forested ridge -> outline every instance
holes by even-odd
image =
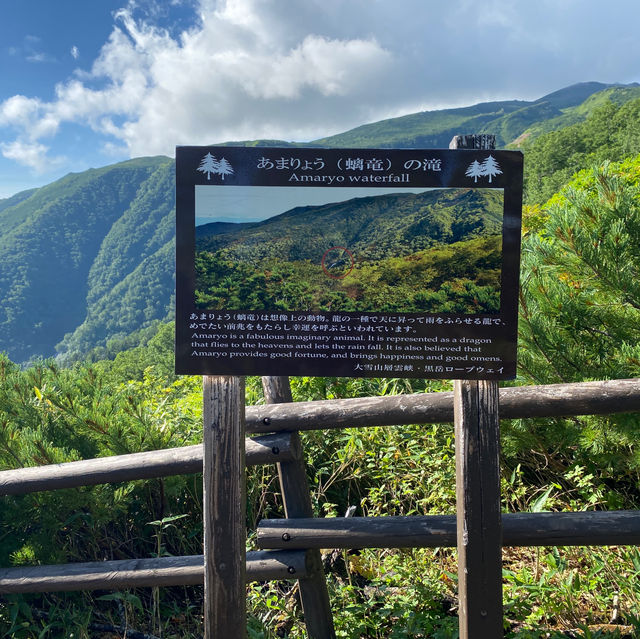
[[[159,320],[168,313],[172,271],[163,270],[172,260],[172,201],[158,193],[172,194],[172,162],[157,157],[98,169],[0,202],[0,243],[17,275],[12,280],[1,261],[4,330],[23,331],[18,352],[32,358],[36,336],[54,329],[30,327],[40,285],[49,308],[72,303],[52,280],[57,264],[95,309],[82,330],[64,340],[70,352],[83,353],[72,366],[49,360],[23,367],[0,355],[0,469],[17,468],[199,443],[202,434],[201,379],[173,374],[173,325]],[[582,121],[522,141],[525,157],[526,201],[523,223],[518,385],[640,377],[640,100],[596,105]],[[195,475],[0,498],[0,567],[202,553],[202,480]],[[637,414],[501,421],[501,479],[503,512],[632,509],[640,508],[640,422]],[[455,513],[454,429],[446,424],[415,426],[303,433],[303,441],[315,516],[342,516],[350,505],[358,516]],[[515,639],[632,638],[640,632],[640,553],[636,547],[606,548],[521,548],[504,550],[505,637]],[[346,638],[457,637],[456,552],[443,548],[403,551],[375,550],[324,554],[337,635]],[[97,639],[124,634],[123,625],[152,637],[191,639],[202,636],[202,588],[189,587],[0,597],[0,635],[18,639],[46,637]],[[248,585],[249,638],[305,637],[298,597],[292,584]],[[298,377],[291,380],[295,401],[450,390],[448,381]],[[247,483],[248,548],[253,549],[256,521],[284,514],[273,467],[250,468]],[[381,252],[375,259],[385,267],[360,278],[380,290],[382,274],[404,287],[415,273],[403,258]],[[475,243],[496,241],[491,235],[466,238],[434,250],[414,247],[426,270],[441,271],[436,251],[469,250],[469,269],[474,269]],[[256,293],[274,284],[271,274],[226,270],[233,283],[247,282]],[[264,402],[258,378],[247,378],[247,403]],[[121,216],[106,212],[107,201],[123,208]],[[85,209],[73,209],[76,193],[83,195]],[[54,230],[44,223],[49,213],[58,225]],[[137,176],[133,186],[124,176],[132,170]],[[242,260],[220,265],[242,269]],[[154,215],[142,235],[135,231]],[[291,265],[283,259],[276,267],[285,270]],[[240,230],[252,238],[252,226]]]
[[[0,200],[0,291],[3,302],[0,318],[0,347],[17,363],[57,355],[67,363],[81,358],[94,349],[94,357],[113,355],[137,331],[145,332],[173,316],[174,262],[174,167],[170,158],[142,158],[69,176],[49,185]],[[507,101],[449,110],[426,112],[362,126],[341,136],[314,141],[311,145],[350,146],[446,147],[454,133],[500,132],[497,145],[516,145],[526,150],[525,182],[527,203],[543,203],[578,170],[605,159],[620,159],[640,151],[638,87],[583,83],[556,91],[533,102]],[[259,140],[235,144],[263,145],[286,144],[277,141]],[[545,132],[570,122],[573,126]]]
[[[226,255],[247,261],[269,257],[298,260],[319,260],[326,247],[345,245],[368,262],[386,258],[402,256],[443,243],[450,243],[487,235],[500,234],[502,229],[502,194],[486,190],[436,190],[417,194],[407,193],[357,198],[338,203],[311,207],[300,207],[249,226],[241,224],[239,229],[207,234],[206,227],[199,227],[196,249],[213,252],[224,249]]]
[[[337,147],[364,146],[430,148],[447,148],[452,137],[462,132],[495,134],[498,148],[518,141],[520,137],[535,138],[541,133],[561,128],[582,121],[603,102],[621,103],[640,97],[640,86],[636,84],[628,85],[608,85],[596,82],[583,82],[561,89],[532,102],[516,100],[482,103],[469,107],[428,111],[363,125],[345,133],[318,140],[319,144]]]
[[[0,209],[0,292],[3,302],[0,308],[0,345],[16,362],[55,354],[54,346],[59,343],[62,352],[84,353],[107,338],[131,333],[155,320],[167,318],[172,297],[175,241],[173,162],[167,158],[142,158],[69,176],[22,197],[11,198],[12,205]]]
[[[500,305],[499,295],[501,260],[502,195],[493,191],[439,190],[415,194],[396,194],[352,199],[344,202],[312,207],[300,207],[255,224],[239,224],[237,229],[208,225],[214,233],[207,234],[207,228],[200,227],[196,244],[196,303],[203,309],[229,309],[280,310],[407,311],[477,313],[498,312]],[[348,247],[351,268],[339,277],[333,277],[321,260],[330,247]]]

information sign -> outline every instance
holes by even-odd
[[[515,377],[522,184],[522,153],[513,151],[479,150],[350,149],[249,147],[177,147],[176,156],[177,271],[176,278],[176,372],[186,374],[346,376],[375,376],[470,379],[509,379]]]

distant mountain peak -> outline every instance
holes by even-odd
[[[624,86],[622,85],[601,83],[601,82],[590,81],[577,83],[549,93],[534,102],[548,102],[559,108],[565,108],[571,106],[576,106],[588,98],[595,93],[602,91],[615,86]]]
[[[568,109],[577,108],[594,94],[614,88],[634,88],[640,86],[636,83],[627,85],[602,83],[592,81],[578,83],[559,89],[533,101],[513,100],[482,102],[469,106],[419,112],[359,126],[344,133],[315,140],[314,145],[349,148],[366,146],[388,148],[446,148],[454,135],[488,133],[496,135],[496,145],[503,147],[515,141],[532,125],[559,117]]]

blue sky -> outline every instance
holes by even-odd
[[[53,181],[65,174],[144,155],[173,155],[175,145],[200,145],[242,139],[269,138],[304,141],[344,131],[367,122],[428,109],[467,105],[491,99],[532,99],[577,82],[627,83],[640,81],[640,3],[636,0],[535,0],[396,0],[49,0],[0,0],[0,198]]]

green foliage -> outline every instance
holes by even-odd
[[[146,344],[107,361],[61,369],[47,362],[22,370],[4,358],[0,362],[0,468],[10,468],[196,443],[201,433],[201,391],[199,378],[174,378],[156,358],[171,351],[171,326],[165,326]],[[2,498],[0,566],[201,553],[201,478],[196,475],[65,490]],[[341,516],[353,505],[357,516],[439,514],[455,512],[453,430],[445,424],[302,433],[315,516]],[[398,551],[368,549],[357,552],[324,552],[338,636],[350,639],[364,637],[456,637],[457,629],[455,552],[447,549]],[[505,551],[505,601],[509,636],[524,639],[543,627],[556,637],[579,621],[589,629],[607,621],[614,595],[619,597],[619,621],[629,624],[640,614],[636,583],[640,562],[635,549],[551,551]],[[123,627],[123,618],[132,627],[163,636],[187,639],[201,635],[202,589],[193,587],[101,593],[16,596],[0,600],[0,635],[33,638],[46,631],[55,636],[93,637],[98,626]],[[594,508],[606,504],[610,494],[621,489],[615,507],[628,507],[638,487],[617,483],[614,475],[603,481],[601,470],[575,464],[565,468],[549,453],[545,464],[554,468],[537,476],[529,454],[517,469],[507,470],[515,455],[508,428],[503,489],[504,509],[521,510]],[[306,636],[293,583],[249,584],[248,591],[250,637]],[[450,390],[450,383],[422,379],[292,378],[295,401]],[[275,472],[268,466],[249,468],[247,482],[249,531],[263,518],[283,516]],[[263,402],[259,378],[247,379],[248,403]],[[529,419],[522,428],[540,433],[543,425]]]
[[[558,549],[554,548],[523,549],[506,557],[503,570],[505,598],[509,602],[505,607],[505,616],[512,619],[516,618],[523,619],[517,625],[524,629],[556,627],[558,637],[576,636],[567,634],[579,628],[583,637],[631,637],[638,628],[635,618],[639,602],[637,591],[632,585],[638,574],[638,551],[634,548],[597,549],[577,548]],[[629,613],[626,618],[627,624],[617,626],[609,624],[593,612],[603,608],[616,610],[622,597],[627,601]],[[518,637],[538,636],[522,632]]]
[[[166,326],[143,348],[113,361],[62,369],[47,361],[22,371],[3,356],[0,360],[0,468],[17,468],[193,444],[201,440],[201,386],[198,378],[164,376],[162,361],[171,357],[172,328]],[[4,497],[0,509],[0,566],[148,557],[160,554],[180,555],[201,553],[201,479],[187,476]],[[139,620],[142,610],[154,610],[149,628],[161,617],[165,626],[191,609],[190,596],[198,600],[197,588],[187,595],[181,590],[166,599],[149,597],[149,593],[123,593],[118,605],[114,598],[76,594],[0,599],[0,635],[10,637],[93,637],[98,626],[122,627],[121,611],[131,620]],[[180,623],[173,623],[177,633],[162,636],[186,637],[191,635],[179,633]],[[156,366],[148,364],[161,349],[162,357]],[[128,376],[132,369],[138,379],[134,380]]]
[[[519,341],[519,374],[526,383],[552,383],[635,377],[640,376],[640,157],[616,164],[611,163],[579,173],[573,181],[543,207],[528,213],[529,230],[523,241]],[[597,479],[584,496],[586,502],[599,507],[620,508],[623,503],[637,507],[640,458],[635,445],[640,435],[639,416],[632,414],[552,420],[517,420],[503,425],[505,464],[512,469],[520,467],[528,482],[555,484],[562,490],[567,490],[566,473],[578,466]],[[610,481],[616,485],[614,492],[607,487]],[[539,451],[531,457],[530,450]]]
[[[195,420],[201,413],[199,402],[193,400],[194,387],[192,378],[184,378],[168,383],[149,368],[140,382],[116,382],[106,374],[91,366],[63,370],[50,363],[43,363],[23,372],[4,358],[0,363],[0,466],[7,468],[57,463],[189,444],[199,437],[199,429],[194,431]],[[26,561],[58,561],[102,559],[109,546],[91,536],[105,526],[104,535],[111,526],[128,530],[135,512],[146,522],[162,518],[167,493],[186,490],[170,479],[155,482],[163,487],[160,501],[141,483],[120,487],[103,486],[93,489],[80,489],[5,498],[2,514],[5,535],[0,553],[0,561],[6,564],[9,557]],[[31,521],[28,538],[24,539],[25,521]]]
[[[542,204],[570,180],[573,174],[609,159],[617,161],[640,153],[640,99],[636,98],[621,105],[608,101],[593,110],[585,121],[541,135],[531,143],[524,145],[525,160],[525,200],[531,204]]]
[[[303,310],[386,311],[390,312],[411,309],[430,312],[496,312],[499,308],[499,289],[501,258],[501,243],[499,235],[446,245],[400,258],[390,258],[368,264],[359,264],[343,279],[329,279],[320,265],[307,262],[264,259],[255,266],[242,261],[229,261],[222,252],[214,254],[205,252],[197,254],[195,264],[199,287],[196,291],[196,302],[201,308],[272,310]]]
[[[106,328],[109,338],[118,332],[129,332],[166,316],[171,294],[173,271],[171,245],[174,233],[172,215],[172,162],[167,158],[144,158],[78,174],[72,174],[48,186],[10,198],[0,210],[0,296],[3,300],[0,316],[0,348],[17,361],[53,355],[55,344],[84,321],[89,310],[92,326],[105,322],[107,313],[112,324]],[[105,329],[94,331],[89,340],[79,344],[67,339],[66,350],[89,349],[105,338]],[[116,283],[120,283],[117,301],[112,296],[110,304],[100,303],[103,298],[112,293]],[[160,258],[154,256],[164,248],[165,252]],[[135,294],[128,292],[137,287]]]
[[[128,348],[123,348],[123,342],[117,341],[107,359],[95,363],[96,368],[104,370],[115,380],[130,380],[141,381],[146,371],[153,369],[157,374],[170,381],[175,381],[173,352],[175,336],[174,323],[160,323],[153,325],[146,331],[147,335],[142,336],[138,333],[132,336],[136,341],[136,345]],[[110,342],[106,345],[109,349]]]
[[[445,190],[362,198],[332,205],[295,209],[256,225],[208,224],[198,230],[196,265],[196,301],[201,308],[306,310],[393,311],[410,309],[433,312],[496,312],[499,307],[501,248],[502,199],[500,194],[488,191]],[[348,247],[354,260],[353,269],[342,278],[328,278],[322,263],[324,251],[333,246]]]
[[[640,369],[640,157],[620,164],[606,164],[600,168],[583,172],[545,206],[541,228],[525,237],[523,242],[520,335],[522,349],[521,370],[529,379],[539,382],[571,381],[639,376]]]
[[[104,345],[115,340],[125,340],[132,332],[154,326],[160,320],[167,320],[172,314],[175,265],[175,241],[172,239],[140,263],[115,286],[89,306],[84,322],[77,327],[74,332],[66,335],[56,347],[61,361],[69,363],[79,359],[94,347]]]

